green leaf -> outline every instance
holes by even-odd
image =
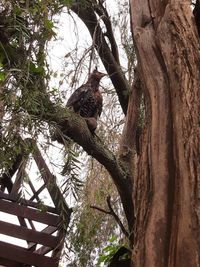
[[[16,5],[14,5],[13,10],[14,14],[17,15],[21,15],[22,11],[23,10]]]
[[[100,255],[98,261],[98,263],[102,263],[105,262],[105,261],[107,257],[106,255]]]
[[[45,73],[44,72],[44,68],[40,66],[37,67],[33,62],[30,62],[30,71],[34,73],[41,74]]]
[[[61,0],[61,4],[62,4],[67,7],[70,8],[72,4],[72,0]]]
[[[44,22],[44,27],[49,30],[51,30],[54,26],[53,22],[50,20],[46,19]]]
[[[5,79],[5,73],[4,72],[0,72],[0,81],[4,81]]]
[[[117,237],[113,235],[109,240],[110,244],[111,243],[117,240]]]

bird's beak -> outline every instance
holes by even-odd
[[[99,72],[98,75],[100,79],[104,77],[105,76],[107,76],[107,74]]]

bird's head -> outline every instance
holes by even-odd
[[[89,79],[90,81],[94,80],[92,81],[98,81],[98,83],[101,79],[102,78],[107,75],[107,74],[100,72],[96,69],[90,74]]]

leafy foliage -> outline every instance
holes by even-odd
[[[69,145],[65,153],[66,155],[65,163],[64,167],[62,171],[62,175],[64,176],[64,181],[61,185],[61,188],[63,188],[63,193],[67,199],[70,193],[71,194],[77,202],[79,198],[84,184],[82,180],[79,177],[81,170],[82,163],[80,159],[81,152],[79,148],[75,145],[71,144],[73,145]]]
[[[56,15],[60,15],[64,7],[70,8],[72,1],[68,0],[55,1],[51,0],[37,0],[35,1],[3,1],[0,10],[0,122],[1,172],[7,171],[16,157],[22,150],[21,140],[15,136],[28,137],[38,140],[47,151],[52,144],[50,137],[50,129],[54,128],[53,123],[43,122],[44,115],[53,116],[66,99],[66,88],[77,87],[79,80],[83,79],[82,73],[85,73],[91,60],[100,64],[92,43],[90,43],[85,50],[79,50],[77,45],[72,52],[67,50],[63,70],[60,76],[59,86],[51,88],[52,75],[55,79],[57,75],[51,68],[47,57],[49,41],[58,38]],[[65,164],[60,185],[66,198],[72,197],[78,208],[75,210],[73,224],[70,234],[71,246],[75,253],[75,261],[78,266],[93,266],[93,262],[99,251],[105,245],[108,236],[112,236],[118,228],[113,218],[100,213],[90,208],[91,203],[105,208],[105,200],[108,194],[115,200],[115,204],[120,215],[123,215],[118,196],[112,183],[108,178],[108,173],[98,164],[92,160],[84,160],[85,168],[82,159],[86,155],[75,145],[68,142],[61,165]],[[116,151],[119,141],[120,133],[124,122],[116,95],[110,83],[103,88],[104,100],[104,112],[99,124],[97,134],[112,151]],[[127,33],[123,33],[122,40],[126,51],[123,56],[129,58],[132,54],[133,48]],[[134,65],[124,66],[124,71],[129,77],[129,81],[132,82],[131,72]],[[124,28],[127,23],[120,14]],[[59,95],[65,85],[64,97]],[[86,176],[80,175],[83,169]],[[88,4],[88,1],[83,1],[83,5]],[[31,148],[25,148],[27,152]],[[128,7],[127,2],[124,7]]]
[[[125,245],[119,245],[118,241],[116,236],[113,236],[109,239],[108,244],[108,245],[103,248],[102,252],[99,257],[98,262],[98,264],[102,263],[106,264],[110,264],[113,257],[120,248],[124,246]],[[129,257],[126,253],[124,256],[123,254],[123,259]]]

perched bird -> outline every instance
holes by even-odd
[[[104,77],[106,74],[99,72],[96,68],[90,75],[87,82],[81,86],[77,89],[75,91],[70,97],[67,102],[66,106],[68,107],[72,107],[74,111],[75,112],[79,114],[83,117],[86,118],[86,121],[90,130],[93,131],[96,129],[97,125],[97,118],[101,115],[102,109],[102,96],[99,90],[99,83],[102,77]]]

